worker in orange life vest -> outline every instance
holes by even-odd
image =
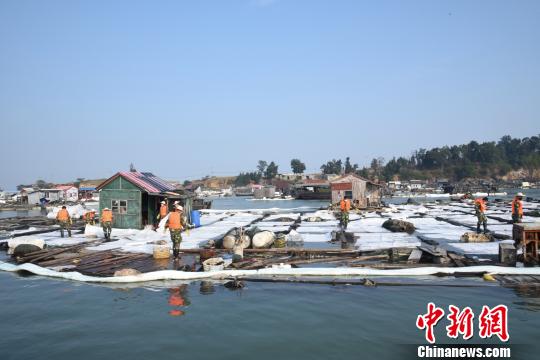
[[[487,232],[487,218],[485,214],[487,207],[486,202],[487,204],[488,198],[486,197],[482,198],[477,198],[474,203],[475,205],[475,213],[477,217],[478,221],[477,222],[477,233],[479,234],[481,233],[480,228],[481,225],[483,225],[484,234],[488,233]]]
[[[349,199],[344,196],[340,202],[341,218],[341,225],[342,225],[344,229],[346,229],[348,224],[349,218],[349,212],[351,208],[351,204],[350,199]]]
[[[91,210],[87,212],[86,212],[84,216],[84,221],[85,219],[86,224],[93,225],[94,225],[95,214],[95,210]]]
[[[67,230],[68,234],[68,237],[71,237],[71,225],[72,221],[69,213],[66,208],[66,206],[62,206],[62,207],[57,214],[56,218],[60,226],[61,236],[63,239],[64,235],[64,230]]]
[[[512,219],[514,223],[519,223],[522,221],[523,213],[523,205],[522,201],[524,194],[520,192],[515,196],[515,197],[512,202]]]
[[[113,215],[112,211],[108,208],[104,208],[102,211],[100,219],[105,237],[108,240],[110,240],[112,229]]]
[[[170,213],[167,222],[165,226],[169,228],[172,244],[173,242],[173,256],[175,260],[178,260],[180,251],[180,246],[182,239],[181,233],[185,226],[185,220],[183,214],[183,207],[180,205],[176,205],[175,211]]]
[[[168,213],[168,209],[167,204],[165,201],[161,201],[161,205],[159,211],[159,213],[157,219],[160,220],[166,217]]]

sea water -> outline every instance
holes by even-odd
[[[201,359],[393,359],[414,358],[416,345],[425,343],[423,332],[414,327],[417,315],[425,313],[427,303],[431,301],[444,309],[451,304],[461,307],[469,306],[479,315],[482,305],[506,304],[509,309],[510,343],[515,345],[513,358],[526,358],[530,351],[539,351],[540,302],[538,290],[530,289],[516,291],[498,286],[486,286],[479,280],[455,280],[469,282],[472,287],[438,287],[438,279],[425,279],[422,286],[379,286],[375,287],[269,283],[249,283],[241,290],[230,290],[218,283],[196,281],[192,283],[164,282],[126,286],[94,285],[0,272],[0,347],[3,359]],[[436,336],[439,343],[450,342],[444,331],[445,322],[436,327]],[[468,343],[486,343],[476,335]],[[500,344],[498,340],[492,338],[491,343]]]

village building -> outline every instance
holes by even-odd
[[[409,185],[410,190],[414,191],[415,190],[420,190],[425,188],[426,186],[426,181],[422,180],[410,180]]]
[[[105,208],[111,209],[113,213],[113,227],[117,228],[142,229],[144,226],[153,224],[159,211],[160,201],[167,201],[170,210],[174,201],[178,200],[184,208],[184,212],[190,222],[193,195],[179,194],[173,185],[148,172],[128,171],[130,172],[119,172],[112,176],[97,187],[99,194],[99,204],[100,212]]]
[[[25,187],[27,188],[23,188],[19,191],[18,202],[22,204],[31,204],[33,203],[29,202],[29,194],[32,193],[36,192],[37,190],[31,187]],[[38,201],[39,203],[39,199],[38,197]]]
[[[78,188],[73,185],[59,185],[55,187],[57,188],[56,189],[60,190],[60,196],[61,200],[65,201],[74,202],[78,200]]]
[[[382,187],[381,185],[370,181],[355,174],[348,174],[330,182],[332,203],[338,203],[341,199],[346,198],[350,199],[352,203],[361,208],[365,208],[375,206],[381,206]]]
[[[402,182],[400,181],[389,181],[387,185],[390,190],[401,190],[402,188]]]
[[[80,200],[91,200],[96,199],[100,196],[97,190],[97,187],[107,179],[99,179],[97,180],[86,180],[82,181],[79,183],[78,194]]]
[[[330,184],[327,180],[319,179],[306,179],[298,184],[294,185],[294,198],[302,200],[330,200],[331,198]]]
[[[45,199],[46,202],[56,202],[61,201],[63,200],[62,195],[62,190],[58,189],[40,189],[39,191],[41,194],[41,199]]]

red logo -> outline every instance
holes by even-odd
[[[509,311],[505,305],[499,305],[492,308],[484,305],[479,320],[479,336],[482,338],[489,338],[494,335],[498,336],[501,341],[505,342],[509,340],[508,325],[507,315]],[[466,307],[462,310],[453,305],[448,305],[449,312],[447,317],[449,324],[446,328],[448,338],[458,338],[461,334],[464,341],[472,338],[474,331],[474,313],[470,307]],[[427,304],[427,313],[417,317],[416,324],[417,328],[421,330],[425,330],[425,338],[431,344],[435,343],[434,328],[443,317],[445,313],[443,309],[436,306],[433,302]]]
[[[427,313],[423,315],[419,315],[416,322],[416,326],[421,330],[426,329],[425,336],[427,341],[433,344],[435,342],[434,329],[438,322],[443,318],[444,314],[444,310],[435,306],[435,304],[430,302],[427,307]]]
[[[490,307],[484,305],[479,320],[479,329],[480,327],[479,336],[482,338],[489,338],[493,336],[493,335],[497,335],[501,341],[505,342],[509,340],[509,335],[507,327],[507,316],[508,310],[505,305],[499,305],[493,308],[488,308]]]
[[[468,340],[473,336],[473,322],[474,314],[471,308],[467,307],[460,312],[459,308],[453,305],[449,306],[450,313],[447,317],[451,324],[446,327],[447,332],[447,336],[451,338],[457,338],[461,334],[463,335],[463,339]]]

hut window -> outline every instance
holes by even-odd
[[[112,200],[112,211],[119,214],[126,214],[127,212],[127,208],[128,204],[127,200]]]
[[[127,212],[127,200],[120,200],[119,213],[122,214],[126,214]]]

